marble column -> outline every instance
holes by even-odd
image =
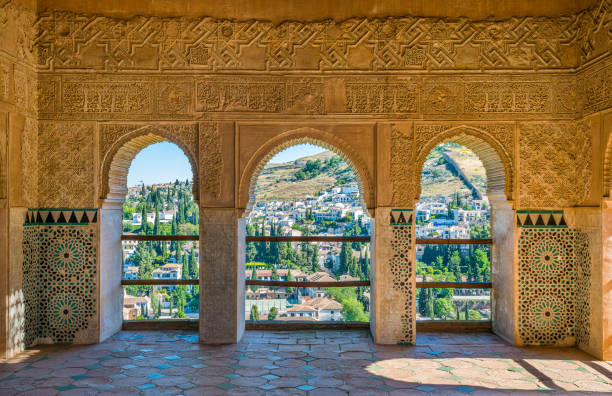
[[[200,315],[199,334],[201,343],[214,344],[235,343],[239,342],[244,332],[245,325],[244,314],[245,295],[244,284],[244,260],[245,256],[244,229],[244,219],[240,218],[239,211],[232,209],[220,209],[200,208]]]

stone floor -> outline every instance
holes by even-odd
[[[239,345],[209,346],[198,344],[195,332],[169,332],[121,332],[102,344],[86,346],[55,346],[36,348],[8,361],[0,361],[0,395],[103,395],[107,394],[198,395],[343,395],[466,394],[483,395],[561,393],[568,390],[575,394],[603,394],[612,392],[612,364],[593,360],[587,355],[575,349],[513,348],[492,334],[475,334],[463,335],[419,334],[416,347],[375,345],[365,331],[248,332]]]

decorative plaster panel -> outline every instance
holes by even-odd
[[[223,165],[223,158],[221,150],[221,144],[219,132],[219,127],[217,123],[208,122],[199,124],[199,128],[200,138],[199,136],[200,174],[201,180],[199,185],[203,188],[204,193],[218,200],[221,194]]]
[[[578,204],[590,196],[592,171],[592,145],[590,125],[589,120],[579,122],[553,123],[523,123],[519,125],[520,163],[520,207],[525,208],[557,208],[570,207]]]
[[[394,206],[411,206],[415,195],[414,164],[414,155],[413,157],[414,141],[412,131],[405,133],[393,127],[391,134],[391,142],[390,177],[393,184],[393,196],[392,201]]]
[[[578,78],[579,83],[580,95],[583,101],[581,111],[585,115],[606,109],[612,107],[612,62],[608,61],[600,65],[598,65],[580,74]]]
[[[336,23],[332,21],[310,22],[285,22],[277,25],[259,20],[240,21],[205,18],[163,18],[138,16],[126,20],[65,12],[47,12],[40,14],[37,25],[38,66],[45,70],[88,69],[105,71],[126,70],[299,70],[303,71],[348,70],[386,71],[390,70],[509,69],[575,68],[581,60],[590,58],[590,48],[601,21],[608,22],[609,0],[602,0],[603,6],[574,15],[551,18],[534,17],[512,18],[502,21],[474,21],[464,18],[453,20],[412,17],[377,19],[355,18]]]
[[[38,143],[38,162],[39,168],[38,181],[39,205],[43,207],[90,207],[95,206],[94,151],[94,129],[92,124],[79,122],[39,122]]]
[[[452,115],[468,119],[525,119],[574,118],[577,109],[576,78],[572,75],[517,76],[510,80],[497,76],[477,80],[466,75],[450,78],[446,77],[418,75],[408,77],[394,76],[366,76],[346,75],[307,77],[268,75],[197,76],[193,75],[172,76],[148,75],[89,75],[40,73],[38,103],[41,118],[48,119],[136,120],[191,119],[195,116],[221,113],[248,114],[360,115],[370,117],[388,118],[391,114],[394,118],[447,118]]]
[[[26,117],[23,131],[21,137],[21,165],[23,177],[23,201],[26,206],[37,206],[38,202],[38,124],[36,120]]]

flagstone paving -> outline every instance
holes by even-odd
[[[387,346],[374,344],[366,331],[316,331],[282,332],[247,331],[242,342],[236,345],[210,346],[198,344],[197,333],[176,331],[156,332],[122,332],[101,344],[84,346],[44,346],[29,350],[15,358],[0,362],[0,395],[135,395],[394,395],[453,394],[457,395],[556,394],[567,392],[578,395],[612,394],[612,364],[595,360],[576,349],[528,348],[513,347],[492,334],[418,334],[416,346]]]

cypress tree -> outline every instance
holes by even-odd
[[[253,304],[251,307],[251,311],[249,320],[257,321],[260,319],[258,310],[257,305]]]
[[[293,281],[293,277],[292,276],[291,271],[292,270],[288,269],[286,280],[290,282]],[[286,290],[287,293],[293,293],[293,287],[287,287]]]
[[[141,221],[141,226],[140,233],[143,235],[147,235],[147,218],[146,205],[143,205],[141,215],[142,220]]]
[[[153,231],[153,235],[160,235],[160,223],[158,206],[156,204],[155,209],[155,215]],[[155,243],[155,248],[158,254],[161,252],[161,244],[162,243],[159,242]]]
[[[190,277],[190,273],[188,264],[185,256],[183,254],[182,259],[182,279],[189,279]]]
[[[197,279],[199,274],[198,273],[198,269],[197,262],[195,256],[195,248],[192,248],[190,253],[189,262],[189,275],[191,279]]]

